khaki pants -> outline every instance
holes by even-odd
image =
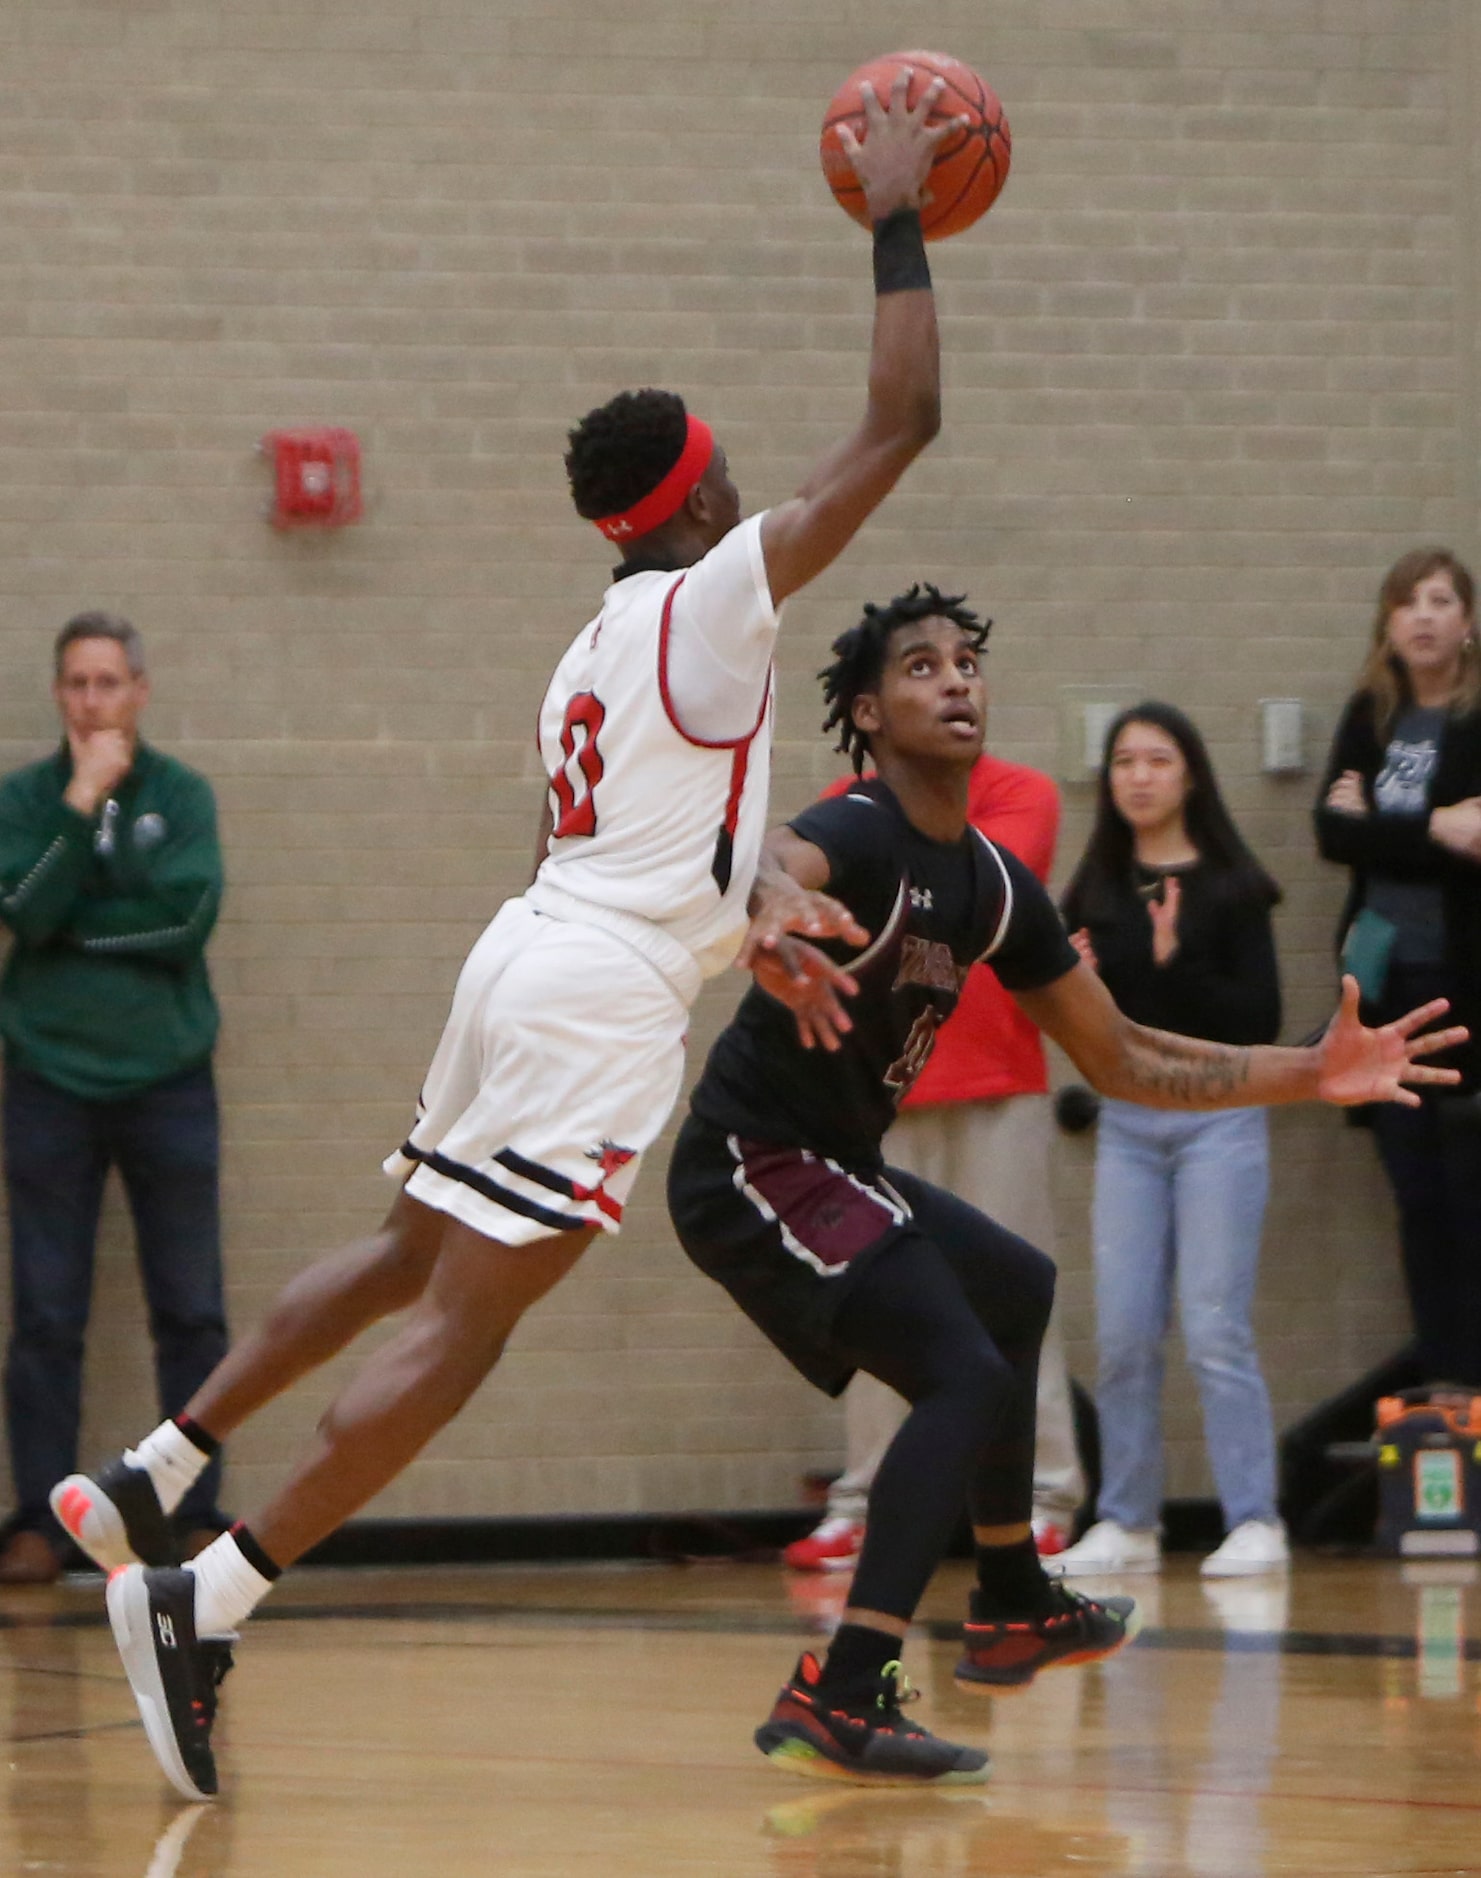
[[[1055,1252],[1049,1160],[1053,1126],[1049,1096],[1025,1095],[992,1101],[940,1105],[903,1111],[883,1144],[886,1160],[955,1194],[1052,1257]],[[1055,1307],[1042,1347],[1038,1379],[1034,1511],[1067,1525],[1086,1494],[1076,1449],[1068,1380]],[[860,1372],[851,1383],[845,1397],[846,1470],[829,1491],[828,1516],[863,1521],[875,1470],[907,1411],[902,1399],[876,1378]]]

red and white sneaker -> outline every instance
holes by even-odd
[[[786,1546],[782,1554],[783,1561],[792,1569],[806,1571],[851,1571],[858,1561],[864,1535],[863,1523],[831,1516],[824,1519],[812,1533]]]
[[[1053,1557],[1065,1552],[1071,1541],[1071,1528],[1049,1514],[1034,1515],[1032,1522],[1032,1533],[1039,1557]]]

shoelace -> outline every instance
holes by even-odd
[[[902,1713],[904,1705],[918,1701],[921,1693],[909,1680],[899,1659],[885,1663],[881,1671],[882,1688],[877,1700],[877,1707],[881,1711],[884,1723],[890,1727],[901,1726],[913,1732],[918,1732]]]
[[[1043,1620],[1050,1623],[1061,1624],[1078,1620],[1083,1616],[1104,1608],[1099,1602],[1086,1594],[1075,1591],[1059,1582],[1055,1582],[1052,1587],[1061,1602],[1061,1609]]]
[[[200,1661],[205,1673],[201,1694],[197,1701],[198,1716],[208,1730],[214,1722],[217,1707],[219,1687],[235,1663],[231,1644],[222,1640],[212,1639],[199,1642],[197,1646]]]

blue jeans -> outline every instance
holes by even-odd
[[[1181,1329],[1202,1402],[1205,1436],[1227,1527],[1276,1515],[1276,1460],[1272,1412],[1251,1329],[1253,1298],[1269,1179],[1266,1111],[1252,1108],[1201,1114],[1161,1111],[1107,1099],[1100,1113],[1093,1211],[1102,1473],[1098,1515],[1142,1531],[1159,1525],[1163,1492],[1162,1390],[1165,1346],[1175,1284]]]
[[[40,1529],[60,1548],[66,1542],[46,1507],[48,1490],[77,1466],[84,1346],[91,1299],[96,1238],[105,1179],[110,1165],[118,1166],[134,1223],[154,1351],[160,1415],[176,1414],[223,1357],[227,1343],[221,1264],[218,1191],[219,1125],[213,1078],[209,1063],[120,1101],[85,1101],[14,1065],[7,1066],[1,1118],[11,1225],[12,1328],[4,1376],[9,1446],[18,1505],[15,1523]],[[221,1523],[215,1504],[221,1480],[218,1456],[187,1495],[176,1517],[187,1527]]]

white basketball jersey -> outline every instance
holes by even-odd
[[[580,634],[557,666],[539,713],[539,748],[550,785],[553,834],[537,879],[588,903],[653,922],[686,947],[707,977],[728,965],[745,934],[747,901],[765,829],[773,719],[770,653],[779,620],[767,586],[758,515],[737,527],[701,561],[683,572],[641,572],[618,580],[607,590],[601,612]],[[724,675],[726,646],[745,647],[747,672],[722,698],[723,716],[734,734],[714,736],[714,700],[702,710],[674,679],[693,670],[696,651]]]

